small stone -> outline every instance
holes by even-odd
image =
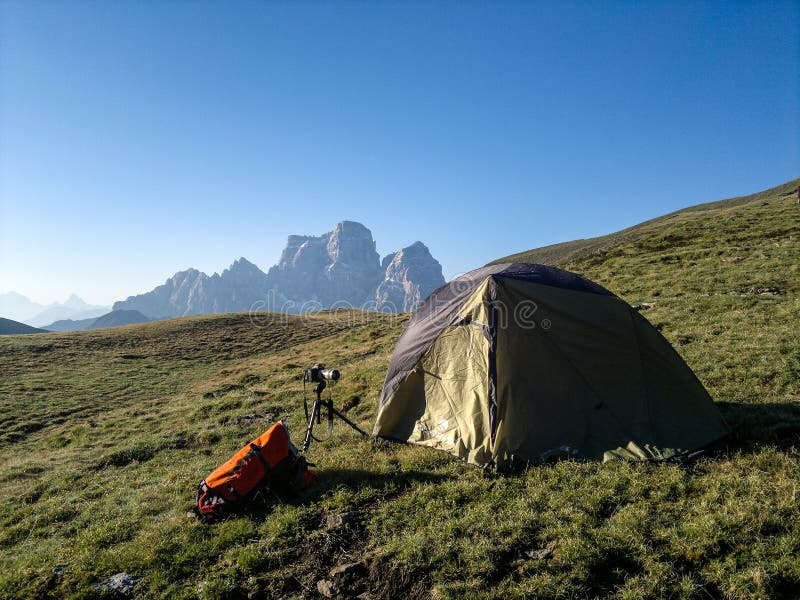
[[[321,595],[327,598],[333,598],[339,594],[339,589],[332,581],[328,580],[319,580],[316,585],[317,589]]]
[[[330,576],[333,577],[350,573],[358,569],[363,566],[363,562],[361,561],[356,562],[338,565],[334,566],[330,571]]]
[[[53,572],[56,576],[63,576],[64,572],[68,565],[64,564],[59,564],[54,567]]]
[[[526,556],[534,560],[544,560],[550,557],[552,550],[548,548],[541,548],[529,550],[525,552]]]
[[[750,288],[739,293],[740,296],[751,296],[755,295],[764,296],[773,296],[780,295],[781,291],[777,288],[773,287],[768,287],[764,288]]]
[[[135,585],[141,578],[122,572],[103,579],[95,584],[95,588],[102,592],[122,594],[124,595],[130,593],[133,589]]]
[[[327,518],[326,525],[327,529],[333,529],[353,521],[358,517],[358,511],[350,511],[334,515],[329,515]]]

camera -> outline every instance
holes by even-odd
[[[316,364],[305,371],[304,376],[304,380],[308,382],[317,383],[324,381],[335,381],[340,379],[340,372],[335,369],[327,369],[321,364]]]

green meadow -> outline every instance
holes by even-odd
[[[187,318],[102,330],[0,337],[0,598],[102,597],[97,581],[122,571],[139,578],[132,594],[138,597],[200,598],[319,597],[318,581],[330,581],[343,597],[382,598],[797,598],[800,593],[800,211],[793,181],[757,195],[692,207],[613,235],[514,255],[513,259],[553,263],[591,278],[636,305],[679,351],[715,399],[733,431],[726,443],[690,464],[560,462],[498,477],[429,449],[373,442],[338,424],[330,441],[313,444],[308,455],[319,475],[318,483],[300,496],[264,499],[224,522],[207,526],[187,516],[199,481],[245,443],[282,418],[298,444],[304,432],[302,370],[318,361],[341,370],[343,379],[332,390],[338,405],[361,398],[347,414],[369,431],[391,351],[409,317],[336,310],[307,316],[229,314]]]

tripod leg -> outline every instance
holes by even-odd
[[[369,435],[365,432],[343,414],[335,408],[331,407],[332,412],[341,419],[347,424],[354,429],[365,436]]]
[[[309,448],[312,436],[312,432],[315,419],[318,416],[320,400],[316,400],[313,405],[312,411],[309,419],[304,440],[301,447],[301,452],[306,452]]]

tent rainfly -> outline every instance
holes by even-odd
[[[538,264],[510,263],[486,266],[456,278],[435,291],[413,315],[396,346],[386,375],[373,434],[379,437],[441,449],[474,464],[502,469],[517,464],[539,463],[560,457],[605,461],[616,458],[639,460],[672,458],[705,447],[728,433],[728,428],[703,385],[663,336],[631,306],[604,288],[574,273]]]

